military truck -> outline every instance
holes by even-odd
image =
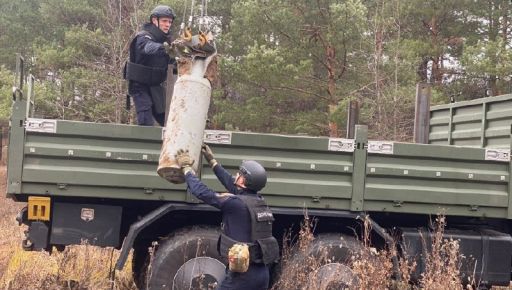
[[[331,264],[344,264],[354,251],[362,246],[354,236],[362,217],[368,217],[373,229],[372,244],[379,249],[392,244],[391,232],[398,233],[399,245],[407,247],[409,256],[417,258],[419,272],[423,269],[424,253],[429,246],[421,240],[432,238],[429,229],[431,217],[442,211],[447,215],[449,227],[444,235],[459,239],[462,254],[476,258],[474,266],[463,268],[463,275],[473,275],[483,285],[509,285],[512,260],[512,213],[510,148],[482,148],[451,145],[457,132],[453,131],[451,142],[441,145],[368,140],[366,126],[357,126],[355,139],[350,139],[207,130],[204,139],[216,154],[216,159],[227,169],[235,173],[242,160],[253,159],[264,165],[268,172],[268,182],[262,193],[275,215],[274,234],[280,241],[286,231],[295,231],[303,218],[305,209],[317,220],[315,243],[322,244],[332,257]],[[157,175],[156,170],[162,142],[162,128],[33,118],[33,94],[24,94],[20,83],[14,94],[9,132],[7,177],[7,197],[28,204],[16,217],[19,222],[28,226],[22,247],[27,250],[61,250],[67,246],[87,242],[92,245],[122,249],[115,268],[122,269],[130,252],[133,248],[133,270],[141,288],[199,289],[222,279],[226,262],[217,253],[220,213],[212,207],[203,204],[188,193],[185,185],[168,183]],[[214,190],[223,190],[205,161],[199,173],[201,179]],[[159,242],[150,260],[148,249],[154,241]],[[432,110],[432,126],[436,125],[438,107]],[[449,122],[451,128],[457,128],[455,115]],[[151,269],[151,277],[143,277],[149,265]],[[488,108],[485,120],[489,120],[493,111]],[[509,132],[503,138],[510,140]],[[434,128],[430,135],[437,136]]]

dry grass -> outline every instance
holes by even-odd
[[[422,275],[421,280],[421,284],[424,289],[456,289],[461,287],[462,281],[460,277],[460,271],[464,257],[460,254],[458,241],[451,239],[444,239],[443,236],[446,223],[446,218],[442,215],[438,215],[433,226],[434,232],[433,239],[432,239],[430,255],[426,256],[426,264],[425,271]],[[425,243],[425,237],[422,242]]]
[[[281,265],[280,279],[274,284],[273,289],[296,289],[297,285],[306,285],[308,281],[309,273],[311,273],[320,266],[325,257],[313,257],[307,254],[314,239],[313,233],[314,221],[311,221],[306,213],[300,230],[298,239],[296,244],[292,243],[291,240],[290,234],[287,234],[284,239],[282,254]],[[297,261],[297,257],[303,257],[303,260]]]
[[[357,282],[353,271],[349,268],[335,263],[330,251],[326,251],[322,244],[315,242],[315,238],[313,234],[316,223],[316,220],[311,220],[306,212],[296,241],[293,240],[289,234],[284,237],[283,244],[283,252],[281,262],[279,266],[279,278],[272,287],[272,290],[307,289],[323,290],[324,289],[341,289],[344,287],[349,287],[356,290]],[[342,245],[350,242],[340,239],[339,244]]]
[[[0,288],[5,289],[90,289],[136,289],[131,274],[131,261],[127,262],[124,270],[116,273],[115,279],[111,280],[110,273],[120,252],[111,248],[102,248],[91,246],[86,244],[68,247],[62,252],[54,251],[51,255],[45,252],[27,252],[22,250],[21,243],[24,228],[19,226],[15,220],[16,215],[23,205],[4,198],[2,193],[0,208]],[[5,193],[6,177],[6,171],[5,166],[0,166],[0,192]]]
[[[411,277],[417,266],[415,261],[406,257],[398,257],[398,267],[400,271],[400,279],[394,279],[392,258],[397,256],[396,248],[377,250],[370,243],[371,226],[367,219],[364,223],[364,228],[361,239],[362,248],[352,253],[348,277],[346,268],[337,269],[326,279],[323,275],[321,283],[311,287],[311,280],[319,268],[327,263],[331,262],[325,253],[312,256],[310,248],[314,243],[315,238],[313,234],[314,223],[306,215],[296,242],[292,243],[289,235],[285,238],[284,245],[285,245],[280,276],[273,288],[275,290],[285,289],[316,290],[333,289],[331,283],[338,279],[345,280],[338,284],[343,285],[344,289],[356,289],[360,290],[373,289],[415,289],[434,290],[457,289],[474,289],[470,286],[464,288],[460,276],[460,271],[464,258],[459,251],[459,244],[456,240],[442,238],[447,221],[443,215],[438,216],[433,226],[434,230],[432,245],[426,248],[431,249],[426,260],[426,268],[419,281],[411,281]],[[297,261],[297,256],[308,257]],[[341,289],[340,285],[336,289]]]
[[[70,246],[60,253],[56,252],[49,254],[45,252],[25,252],[18,247],[14,250],[5,273],[2,279],[2,286],[6,289],[136,289],[131,278],[131,269],[129,267],[116,275],[113,281],[110,276],[113,265],[118,255],[118,251],[107,248],[99,248],[84,244],[85,245]]]
[[[378,289],[384,286],[389,287],[391,282],[391,278],[393,271],[392,256],[396,254],[394,249],[377,251],[370,243],[370,238],[371,228],[369,220],[365,218],[364,223],[364,229],[362,234],[361,241],[364,247],[352,257],[352,268],[358,279],[358,285],[353,289]]]
[[[1,201],[0,206],[0,277],[3,277],[8,264],[16,244],[18,247],[22,236],[22,232],[16,222],[15,217],[21,206],[9,199],[6,199],[2,196],[0,196]],[[6,191],[6,170],[5,166],[0,166],[0,192],[5,193]]]

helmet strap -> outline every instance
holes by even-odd
[[[238,182],[241,177],[243,177],[243,175],[239,173],[238,174],[236,177],[234,181],[234,185],[235,185],[242,188],[246,188],[244,184],[246,182],[239,184]]]

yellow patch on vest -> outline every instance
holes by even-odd
[[[248,271],[250,260],[249,248],[247,244],[241,243],[236,243],[230,248],[228,253],[229,269],[230,271],[235,272],[243,273]]]

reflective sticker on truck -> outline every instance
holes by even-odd
[[[379,141],[368,141],[368,153],[388,154],[393,154],[394,152],[394,144],[393,142]]]
[[[486,149],[485,154],[485,160],[491,160],[498,161],[509,162],[510,160],[510,150],[506,149]]]
[[[333,138],[332,138],[329,139],[328,150],[331,151],[350,152],[354,152],[355,146],[355,144],[354,139]]]
[[[204,138],[203,138],[205,143],[222,144],[231,144],[232,134],[232,133],[228,131],[214,130],[205,130],[204,134]]]
[[[25,130],[31,132],[55,133],[56,133],[57,122],[56,120],[40,119],[32,118],[28,118],[25,124]]]

